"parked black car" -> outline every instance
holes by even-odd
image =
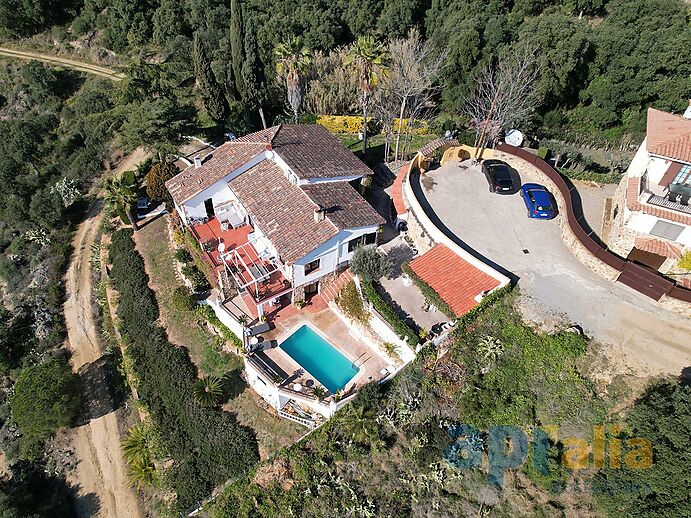
[[[485,160],[482,164],[482,170],[488,182],[490,192],[502,194],[513,194],[517,190],[512,177],[509,166],[505,162],[498,160]]]

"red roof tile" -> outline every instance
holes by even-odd
[[[392,196],[395,209],[397,214],[400,215],[405,214],[407,211],[403,196],[403,186],[404,180],[409,168],[409,164],[408,164],[401,167],[399,171],[392,187]]]
[[[437,292],[440,296],[458,316],[462,316],[478,304],[475,298],[482,293],[493,289],[500,285],[499,281],[474,266],[460,257],[445,245],[437,244],[430,251],[411,261],[410,266],[414,273]]]
[[[649,107],[647,115],[647,136],[646,141],[647,151],[652,154],[691,163],[691,120],[678,115],[672,114]]]
[[[674,244],[668,241],[649,237],[636,237],[634,246],[638,249],[673,259],[680,259],[682,254],[682,250],[680,246]]]

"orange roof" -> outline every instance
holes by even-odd
[[[437,244],[430,251],[411,261],[410,266],[414,273],[438,293],[441,298],[446,302],[456,315],[462,316],[478,304],[475,298],[482,293],[493,289],[500,285],[499,281],[463,259],[446,246],[442,244]]]
[[[647,237],[636,237],[634,246],[638,249],[659,255],[665,257],[675,259],[680,259],[682,254],[682,250],[680,246],[674,244],[668,241],[664,240]]]
[[[400,215],[405,214],[407,211],[404,201],[403,194],[403,182],[409,168],[409,165],[403,165],[400,169],[392,187],[392,196],[395,209],[397,214]]]
[[[672,114],[649,107],[647,115],[647,133],[646,146],[649,153],[684,162],[691,163],[691,119],[687,119],[679,115]]]

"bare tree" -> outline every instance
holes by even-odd
[[[394,159],[398,161],[401,137],[403,133],[403,123],[407,110],[412,125],[412,113],[421,111],[424,106],[429,104],[433,93],[437,89],[435,82],[440,71],[445,65],[448,54],[447,49],[439,52],[428,42],[423,42],[419,32],[417,28],[413,28],[405,39],[394,40],[389,46],[390,66],[388,81],[390,85],[390,92],[397,98],[398,112],[398,127],[396,131],[396,141]],[[410,133],[407,128],[406,134]]]
[[[487,65],[479,73],[475,90],[465,101],[463,110],[476,134],[475,146],[479,149],[475,159],[482,155],[482,151],[488,142],[495,143],[502,131],[525,122],[531,118],[540,101],[534,86],[539,75],[538,60],[538,49],[524,45],[509,49],[509,51]]]

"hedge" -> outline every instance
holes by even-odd
[[[177,495],[177,507],[179,511],[187,510],[209,495],[214,487],[227,479],[241,476],[257,463],[259,458],[256,438],[250,430],[239,425],[234,416],[220,410],[199,406],[193,397],[193,385],[197,378],[197,371],[186,350],[170,343],[163,328],[156,324],[159,313],[154,294],[149,288],[142,258],[135,250],[131,230],[123,229],[113,233],[110,249],[111,277],[120,297],[117,313],[120,321],[120,332],[128,345],[127,352],[132,361],[132,369],[136,378],[140,398],[147,408],[160,435],[163,446],[174,462],[168,477]]]
[[[398,315],[384,300],[379,293],[375,285],[366,281],[362,281],[361,284],[364,295],[373,305],[377,311],[389,324],[401,338],[407,338],[408,345],[413,346],[418,343],[419,339],[418,335]]]
[[[440,311],[448,317],[455,320],[457,316],[447,303],[442,299],[436,291],[413,272],[408,263],[406,262],[402,264],[402,269],[413,281],[423,294],[427,301],[432,304]]]

